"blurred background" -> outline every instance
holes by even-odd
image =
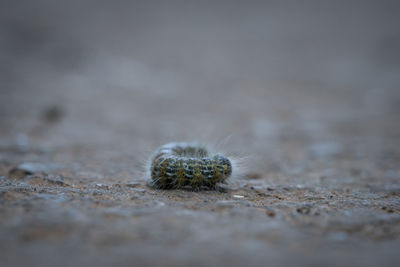
[[[325,139],[347,131],[364,136],[383,132],[384,137],[399,137],[398,115],[400,108],[400,21],[398,1],[220,1],[98,1],[2,1],[0,11],[1,138],[6,143],[20,133],[27,135],[29,139],[43,145],[82,144],[111,145],[121,148],[142,144],[152,147],[169,140],[211,140],[233,136],[233,146],[239,142],[240,150],[259,147],[260,142],[274,142],[274,138],[290,135],[295,131],[310,138]],[[62,117],[59,125],[46,128],[46,133],[36,131],[40,118],[49,109]]]

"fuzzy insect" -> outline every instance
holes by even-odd
[[[201,188],[208,188],[212,189],[216,187],[217,183],[224,183],[228,177],[232,174],[232,165],[229,159],[223,155],[217,154],[210,157],[206,148],[197,144],[185,143],[169,143],[157,149],[152,159],[150,169],[153,186],[161,189],[190,188],[197,190]]]

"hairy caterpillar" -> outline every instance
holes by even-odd
[[[225,182],[228,177],[232,174],[232,165],[229,159],[222,155],[218,154],[210,156],[205,147],[190,143],[169,143],[157,149],[151,161],[151,165],[150,169],[152,181],[152,185],[158,188],[163,189],[185,188],[189,187],[193,189],[208,188],[215,188],[216,184]]]

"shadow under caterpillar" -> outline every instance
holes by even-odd
[[[190,143],[169,143],[158,148],[152,158],[150,170],[152,182],[150,183],[155,187],[161,189],[167,189],[190,188],[194,190],[205,189],[215,189],[218,182],[223,184],[232,173],[232,165],[230,160],[226,157],[220,154],[210,155],[205,147]]]

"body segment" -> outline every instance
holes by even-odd
[[[198,189],[202,187],[213,188],[218,183],[223,183],[232,174],[232,166],[230,160],[226,157],[219,154],[209,157],[207,150],[203,147],[197,145],[185,143],[170,143],[159,148],[154,155],[151,164],[151,178],[155,187],[165,189],[189,187],[194,189]]]

